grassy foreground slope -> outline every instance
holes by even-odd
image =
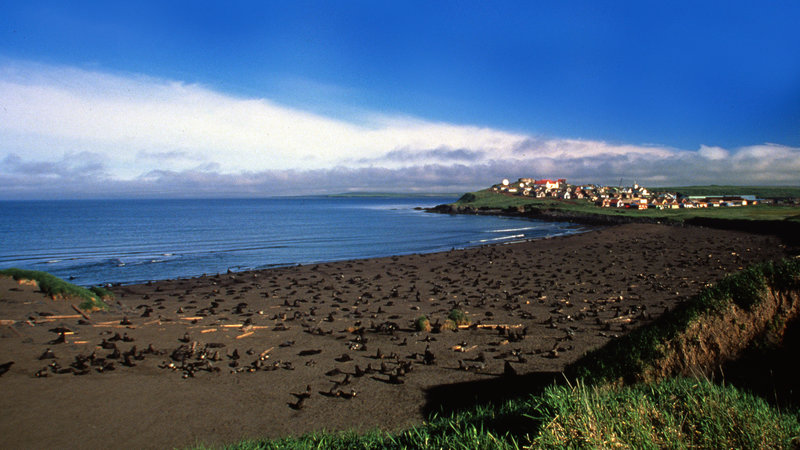
[[[428,423],[398,432],[342,433],[317,433],[281,439],[242,442],[230,447],[244,449],[267,448],[574,448],[797,448],[800,444],[800,426],[797,409],[772,406],[765,399],[727,384],[717,384],[704,377],[685,377],[685,373],[707,373],[724,358],[734,358],[746,347],[757,345],[782,345],[781,339],[791,327],[798,327],[800,312],[800,258],[762,264],[725,278],[697,295],[681,308],[587,355],[568,368],[569,382],[547,387],[542,394],[520,397],[498,405],[480,405],[445,416],[433,416]],[[733,339],[720,339],[730,333]]]
[[[479,407],[447,417],[435,418],[425,425],[394,433],[376,432],[360,434],[350,432],[336,433],[318,433],[285,439],[242,442],[227,448],[246,449],[316,448],[337,449],[430,448],[473,449],[566,448],[792,448],[792,442],[800,432],[797,416],[771,407],[763,400],[729,386],[719,386],[703,379],[677,378],[656,383],[628,387],[575,385],[548,387],[542,395],[510,401],[499,407]]]

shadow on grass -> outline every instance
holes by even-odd
[[[550,385],[567,383],[561,372],[536,372],[530,374],[511,376],[499,376],[489,379],[434,386],[426,391],[426,402],[422,410],[427,417],[434,415],[447,416],[463,411],[468,411],[478,406],[490,406],[500,413],[491,419],[481,418],[479,421],[483,429],[497,435],[510,434],[516,438],[534,434],[538,425],[536,420],[518,412],[502,413],[502,406],[509,401],[524,401],[541,394]]]

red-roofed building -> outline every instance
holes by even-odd
[[[547,189],[558,189],[561,182],[565,182],[565,180],[560,180],[556,181],[548,179],[542,179],[540,180],[536,180],[534,184],[538,186],[543,186]]]

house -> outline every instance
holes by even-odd
[[[534,184],[537,186],[542,186],[546,189],[557,189],[559,186],[559,181],[555,181],[548,179],[542,179],[540,180],[536,180]]]
[[[640,209],[648,209],[652,207],[662,209],[695,208],[704,208],[725,206],[734,207],[759,204],[760,200],[754,195],[741,196],[727,195],[703,196],[684,196],[675,192],[651,191],[635,182],[632,186],[608,186],[588,184],[580,185],[569,185],[564,178],[554,179],[546,179],[520,178],[513,183],[506,179],[492,187],[493,191],[508,194],[534,197],[539,199],[548,198],[569,200],[574,199],[585,199],[589,200],[598,207],[608,207]]]
[[[661,209],[676,209],[680,207],[680,203],[675,199],[665,198],[658,202],[660,210]]]
[[[650,196],[649,195],[649,193],[646,188],[645,188],[641,186],[636,183],[635,182],[631,190],[631,193],[637,196],[644,197]]]

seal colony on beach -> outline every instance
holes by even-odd
[[[778,238],[741,232],[647,224],[626,224],[575,235],[504,245],[494,245],[440,253],[337,262],[113,287],[115,297],[108,311],[77,315],[67,300],[53,301],[32,287],[0,277],[0,381],[4,419],[0,423],[1,447],[104,447],[117,444],[143,448],[191,445],[197,442],[220,444],[244,438],[275,437],[325,429],[396,429],[422,422],[428,413],[464,400],[433,395],[441,387],[556,373],[585,352],[653,319],[722,277],[754,263],[787,256],[787,249]],[[481,396],[465,387],[458,396]]]

